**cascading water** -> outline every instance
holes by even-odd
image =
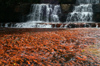
[[[98,4],[99,2],[99,0],[77,0],[76,3],[76,4],[80,4],[76,6],[74,6],[74,8],[73,12],[69,13],[67,17],[66,22],[92,22],[93,11],[92,8],[92,4]]]
[[[31,12],[28,16],[28,21],[26,22],[21,23],[17,23],[13,24],[7,23],[4,25],[5,24],[0,24],[2,28],[3,27],[7,27],[11,26],[9,27],[22,28],[51,28],[53,27],[49,24],[47,24],[45,23],[52,22],[56,22],[55,24],[60,22],[59,17],[59,16],[61,13],[61,9],[60,5],[48,4],[32,4],[31,8]],[[67,24],[65,25],[65,29],[66,28],[69,22],[93,22],[92,17],[93,19],[93,8],[92,10],[93,4],[97,4],[100,3],[100,0],[77,0],[76,3],[76,5],[74,7],[73,12],[69,13],[67,16],[66,22]],[[59,26],[62,27],[63,27],[63,25]]]
[[[59,19],[59,15],[61,12],[61,10],[60,5],[56,5],[46,4],[33,4],[31,9],[32,9],[30,14],[28,15],[29,19],[29,21],[33,21],[34,23],[34,21],[39,22],[60,22]]]
[[[32,4],[31,12],[28,16],[29,20],[27,22],[23,23],[17,23],[16,22],[15,27],[20,28],[36,28],[34,27],[41,28],[52,28],[51,25],[47,24],[49,25],[45,24],[36,24],[39,23],[43,23],[47,22],[45,23],[50,22],[60,22],[59,17],[60,13],[61,15],[61,10],[60,5],[56,5],[52,4],[53,5],[49,4]]]

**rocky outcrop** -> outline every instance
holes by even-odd
[[[76,0],[59,0],[59,3],[62,4],[75,4],[76,2]]]
[[[93,15],[93,21],[96,22],[100,22],[100,4],[93,4],[93,8],[92,6],[94,14]]]
[[[93,9],[93,12],[100,12],[100,4],[93,4],[93,8],[92,6]]]
[[[26,15],[29,14],[30,10],[30,5],[32,5],[28,3],[24,3],[22,4],[12,5],[8,7],[5,7],[1,10],[0,15],[0,22],[21,22],[26,20]]]
[[[21,4],[16,6],[14,10],[15,13],[18,13],[22,16],[21,17],[20,21],[22,22],[27,20],[27,15],[29,14],[31,5],[32,4],[26,3],[25,4]]]
[[[70,11],[71,13],[73,9],[73,4],[61,4],[62,15],[61,13],[60,18],[61,23],[62,22],[66,22],[67,15]]]
[[[72,11],[73,7],[73,5],[71,4],[61,4],[61,8],[63,13],[70,12]]]
[[[94,12],[93,17],[93,21],[96,22],[100,22],[100,12]]]
[[[45,3],[54,4],[58,4],[59,2],[59,0],[41,0],[41,3]]]
[[[41,3],[45,3],[54,4],[75,4],[76,2],[76,0],[41,0]]]
[[[33,27],[33,28],[39,28],[38,25],[45,25],[46,26],[46,25],[51,25],[52,27],[51,28],[88,28],[91,27],[91,28],[100,28],[100,23],[38,23],[32,26],[35,26],[35,27]],[[16,27],[16,28],[19,28],[17,26],[16,23],[0,23],[0,27],[7,27],[8,29],[9,27]],[[25,28],[25,27],[23,27],[21,26],[20,28]],[[32,28],[32,27],[30,26]],[[21,24],[21,23],[20,23]],[[26,28],[27,28],[27,27]],[[42,28],[42,27],[41,28]]]
[[[93,15],[93,21],[96,22],[100,22],[100,4],[93,4],[93,8],[92,6],[94,14]]]

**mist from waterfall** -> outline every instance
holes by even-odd
[[[75,5],[73,11],[74,12],[69,13],[67,16],[66,22],[93,22],[92,17],[93,19],[93,14],[92,5],[94,4],[98,4],[100,1],[98,0],[77,0],[76,3],[77,4],[79,5]]]

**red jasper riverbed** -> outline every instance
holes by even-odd
[[[19,66],[100,66],[100,55],[100,29],[94,28],[85,28],[67,29],[25,29],[7,28],[2,28],[2,30],[0,30],[0,66],[14,66],[12,65]]]

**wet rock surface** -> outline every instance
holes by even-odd
[[[100,3],[98,4],[93,4],[93,8],[92,6],[93,9],[93,12],[100,12]]]
[[[100,23],[100,12],[94,12],[93,18],[93,22],[94,21],[98,23]]]
[[[98,53],[100,53],[99,49],[97,48],[100,48],[99,44],[100,38],[100,29],[94,28],[84,28],[66,29],[27,29],[5,28],[0,28],[3,30],[0,30],[0,64],[1,66],[10,65],[17,65],[21,66],[30,65],[28,66],[33,65],[31,66],[36,65],[34,66],[41,65],[47,66],[49,65],[53,66],[57,65],[62,66],[96,66],[94,65],[99,66],[100,64],[100,58]]]
[[[36,23],[36,24],[35,23],[25,23],[28,24],[28,26],[30,26],[30,27],[24,27],[24,25],[23,25],[24,23],[19,23],[20,24],[20,27],[16,27],[16,26],[19,26],[16,23],[0,23],[0,27],[7,27],[7,28],[40,28],[40,27],[38,27],[38,25],[44,25],[45,27],[46,25],[50,25],[51,27],[50,28],[100,28],[100,23],[73,23],[73,22],[72,23]],[[34,26],[34,24],[35,24],[35,27],[31,27],[31,26]],[[41,27],[42,29],[43,27]],[[21,25],[21,24],[23,24]],[[33,25],[32,25],[33,24]]]

